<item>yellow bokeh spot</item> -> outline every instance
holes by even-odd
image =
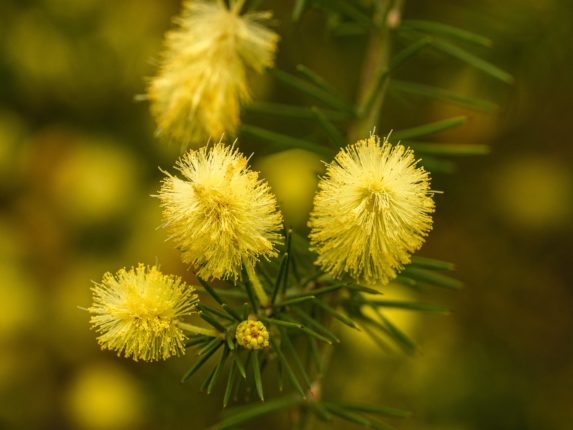
[[[112,430],[129,429],[137,427],[144,420],[144,405],[142,393],[134,378],[119,366],[108,364],[96,364],[82,369],[68,389],[66,400],[66,411],[70,421],[74,423],[75,428],[84,430]]]
[[[544,159],[531,156],[526,156],[512,160],[510,163],[504,165],[498,173],[494,187],[495,195],[500,212],[507,220],[523,228],[544,228],[563,225],[570,222],[571,215],[573,211],[573,177],[569,168],[557,160]]]
[[[31,279],[13,263],[9,264],[2,263],[0,266],[0,301],[1,305],[0,318],[0,342],[18,337],[22,331],[31,329],[37,321],[39,313],[38,292]]]
[[[297,149],[282,152],[265,157],[255,166],[262,172],[269,182],[273,191],[276,195],[287,224],[294,226],[300,226],[305,225],[312,206],[312,200],[317,187],[319,173],[324,172],[324,167],[318,156],[309,152]]]
[[[71,219],[82,224],[87,224],[103,221],[119,214],[130,207],[131,202],[137,194],[139,171],[135,158],[128,152],[120,147],[118,142],[109,141],[105,139],[89,139],[80,143],[69,156],[64,159],[55,174],[53,189],[54,198],[60,209]]]

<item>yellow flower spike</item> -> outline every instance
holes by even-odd
[[[185,352],[184,342],[186,337],[180,323],[180,318],[195,313],[198,300],[193,287],[187,285],[178,277],[162,274],[155,266],[150,267],[140,264],[135,268],[121,269],[114,276],[109,272],[105,274],[101,283],[93,283],[93,305],[87,309],[92,315],[90,321],[94,329],[99,333],[98,341],[102,349],[112,350],[134,360],[155,361],[164,360],[172,356],[181,355]]]
[[[166,35],[164,54],[158,75],[151,80],[147,91],[152,113],[156,119],[159,132],[184,144],[199,144],[211,137],[217,137],[226,132],[233,133],[239,124],[241,104],[250,100],[250,91],[247,82],[247,72],[249,68],[259,73],[272,66],[279,36],[261,24],[271,18],[271,12],[250,12],[240,15],[243,1],[231,0],[228,8],[223,1],[187,0],[184,5],[184,11],[176,21],[179,27]]]
[[[432,226],[431,214],[434,210],[433,194],[430,188],[430,177],[428,172],[418,166],[412,151],[399,144],[391,146],[386,137],[382,143],[376,135],[371,136],[341,150],[333,162],[329,164],[324,178],[320,181],[309,222],[311,247],[318,255],[317,263],[325,271],[336,277],[346,272],[356,279],[371,284],[385,284],[397,275],[397,271],[410,261],[412,253],[420,248]]]
[[[180,250],[184,262],[192,265],[198,275],[206,280],[214,278],[235,280],[241,276],[242,265],[252,268],[259,258],[276,256],[275,244],[281,242],[282,217],[278,209],[276,200],[265,180],[259,179],[258,173],[248,170],[247,159],[235,148],[220,143],[189,152],[178,161],[177,166],[184,179],[169,175],[164,179],[159,195],[163,212],[164,226]]]
[[[238,324],[235,335],[238,344],[247,349],[252,350],[257,350],[269,348],[269,333],[266,327],[261,321],[251,320],[245,320]]]

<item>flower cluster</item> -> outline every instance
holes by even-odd
[[[279,36],[261,24],[270,18],[269,12],[252,12],[239,15],[243,1],[231,0],[228,8],[223,1],[188,0],[185,4],[183,15],[176,21],[180,27],[166,35],[164,54],[158,75],[150,81],[148,92],[152,112],[158,124],[158,132],[185,144],[197,144],[211,137],[217,137],[226,132],[233,133],[238,125],[241,104],[251,99],[247,81],[248,67],[260,73],[266,68],[272,66]]]
[[[417,162],[411,150],[373,135],[341,150],[327,167],[325,176],[320,180],[308,224],[311,249],[317,253],[316,264],[327,274],[337,278],[346,274],[360,282],[383,285],[392,280],[422,245],[431,227],[434,204],[429,175]],[[268,183],[248,167],[248,160],[234,145],[227,145],[221,141],[185,153],[176,164],[179,175],[166,174],[158,196],[162,210],[163,226],[180,251],[183,262],[189,264],[197,276],[206,280],[217,279],[240,281],[243,273],[247,274],[246,284],[253,310],[273,316],[277,288],[270,300],[265,289],[272,281],[261,282],[257,275],[257,261],[277,256],[277,247],[282,241],[283,219]],[[167,35],[165,54],[158,76],[150,82],[148,94],[159,131],[183,143],[195,143],[236,130],[241,104],[250,98],[246,77],[248,67],[259,72],[272,65],[278,36],[260,23],[270,17],[266,12],[240,14],[243,0],[215,1],[187,0],[183,16],[178,20],[179,28]],[[198,300],[194,289],[177,277],[163,275],[156,267],[139,266],[105,274],[101,283],[93,283],[93,304],[88,310],[101,347],[136,360],[154,361],[185,353],[185,331],[196,334],[200,344],[203,336],[215,338],[208,345],[223,344],[225,331],[230,334],[232,325],[224,326],[202,315],[216,329],[196,327],[181,319],[195,313]],[[234,333],[237,344],[248,350],[269,349],[269,332],[262,322],[249,319],[238,324]],[[240,317],[230,308],[224,308],[237,321]],[[290,263],[286,258],[278,273]]]
[[[260,257],[270,257],[276,255],[275,245],[281,241],[282,216],[278,210],[276,200],[267,183],[259,178],[258,174],[247,167],[248,160],[233,147],[220,143],[189,152],[176,164],[183,177],[167,176],[158,195],[163,209],[164,227],[169,231],[171,239],[176,243],[182,254],[183,261],[191,265],[202,278],[236,279],[240,277],[243,264],[252,266]]]
[[[140,264],[135,268],[119,270],[116,275],[106,272],[101,283],[95,283],[92,289],[94,303],[88,310],[92,315],[90,322],[96,331],[100,333],[98,340],[102,348],[116,351],[120,355],[137,360],[151,361],[164,360],[172,356],[184,354],[184,343],[186,336],[178,324],[180,318],[196,313],[197,296],[193,287],[186,285],[179,277],[164,275],[155,267],[148,267]]]
[[[326,176],[318,183],[319,190],[314,199],[314,208],[309,221],[311,245],[318,255],[317,263],[322,269],[336,277],[346,272],[355,278],[370,284],[377,283],[385,284],[396,276],[398,270],[410,261],[410,254],[419,249],[432,226],[432,214],[434,207],[428,172],[419,167],[412,151],[401,145],[391,145],[386,138],[382,144],[377,136],[372,135],[340,151],[333,162],[327,166]]]

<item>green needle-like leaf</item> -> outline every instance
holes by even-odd
[[[228,404],[232,394],[235,381],[235,372],[236,366],[233,361],[232,363],[231,361],[227,382],[223,399],[223,408],[227,407]]]
[[[285,295],[287,290],[289,277],[289,272],[290,272],[289,268],[291,260],[290,245],[290,241],[288,242],[289,248],[285,254],[285,259],[286,257],[285,264],[284,273],[282,277],[281,287],[281,291],[282,295]]]
[[[256,301],[254,292],[252,288],[252,286],[244,268],[243,269],[243,278],[244,280],[242,284],[244,285],[251,308],[252,313],[255,314],[257,313],[257,301]]]
[[[202,349],[198,351],[197,355],[201,356],[211,351],[214,347],[219,345],[222,341],[222,339],[218,337],[213,337],[215,338],[211,338],[211,341],[205,345]]]
[[[293,312],[297,314],[301,318],[305,324],[304,330],[309,330],[309,327],[311,327],[317,332],[322,334],[333,342],[339,343],[340,339],[330,330],[316,319],[311,317],[300,309],[293,309]]]
[[[201,284],[207,293],[211,295],[216,302],[220,304],[224,303],[223,299],[219,296],[219,295],[206,281],[201,278],[197,276],[196,277],[197,281]]]
[[[304,391],[299,381],[287,360],[286,359],[283,352],[277,345],[275,341],[271,337],[270,342],[276,354],[278,359],[281,363],[282,368],[287,371],[286,372],[290,380],[294,387],[299,393],[302,397],[306,396]]]
[[[216,383],[219,376],[224,366],[229,354],[229,349],[227,348],[223,348],[220,359],[211,377],[206,390],[207,394],[211,394],[213,388]]]
[[[294,362],[300,375],[301,375],[305,383],[305,387],[307,390],[310,389],[311,384],[309,376],[304,367],[296,350],[290,341],[288,336],[284,330],[282,330],[282,335],[281,339],[282,343],[288,351]]]
[[[300,330],[311,336],[315,338],[331,345],[333,342],[328,338],[307,327],[302,327]],[[339,340],[335,340],[335,342],[340,342]]]
[[[285,252],[282,256],[281,259],[278,273],[277,274],[274,285],[271,298],[271,303],[274,304],[280,288],[282,284],[282,280],[286,273],[287,264],[288,260],[288,253]]]
[[[295,148],[307,150],[326,157],[330,159],[334,155],[332,150],[309,141],[303,139],[297,138],[274,132],[254,126],[244,124],[239,128],[242,134],[263,140],[282,149],[291,149]]]
[[[412,256],[412,261],[411,266],[429,269],[440,270],[444,270],[451,271],[455,269],[455,265],[453,263],[435,259],[426,257],[416,256]]]
[[[208,342],[212,340],[213,338],[209,336],[199,335],[195,336],[193,336],[189,338],[185,341],[185,347],[188,348],[193,347],[191,346],[201,345]]]
[[[353,291],[364,292],[370,294],[382,294],[380,290],[359,285],[353,285],[349,284],[346,288]]]
[[[213,378],[216,371],[217,366],[216,366],[212,368],[208,375],[203,381],[200,387],[200,391],[203,392],[205,392],[206,391],[208,386]]]
[[[228,304],[224,303],[221,305],[224,310],[230,317],[236,321],[240,322],[242,320],[238,313],[229,306]]]
[[[432,271],[409,266],[405,268],[401,274],[403,277],[410,278],[416,281],[435,286],[452,289],[461,289],[464,284],[460,281],[445,275]]]
[[[299,323],[290,321],[287,321],[275,318],[271,318],[262,316],[259,318],[264,321],[269,323],[274,324],[281,326],[292,328],[302,329],[303,325]]]
[[[198,306],[199,310],[210,313],[214,316],[225,319],[229,321],[234,321],[234,318],[226,313],[220,311],[202,303],[201,302]]]
[[[382,324],[387,332],[398,345],[402,348],[405,353],[411,354],[416,352],[418,348],[416,342],[407,335],[407,334],[385,317],[383,313],[378,310],[380,309],[373,308],[373,309],[380,319]]]
[[[325,8],[327,10],[332,10],[338,12],[343,15],[355,21],[355,22],[368,27],[374,25],[371,18],[365,13],[351,2],[344,0],[314,0],[315,5]]]
[[[470,53],[462,48],[444,40],[432,39],[431,44],[434,48],[475,68],[497,79],[506,83],[513,83],[514,79],[509,73],[490,63]]]
[[[323,78],[309,68],[299,63],[296,67],[297,71],[303,75],[307,79],[315,85],[320,88],[330,93],[335,95],[341,99],[343,98],[334,87]]]
[[[392,74],[396,70],[402,65],[410,59],[414,57],[423,49],[430,44],[430,38],[422,38],[413,43],[401,51],[392,58],[389,69]]]
[[[458,157],[471,156],[486,155],[490,153],[490,146],[482,144],[462,144],[440,143],[404,142],[404,144],[412,148],[417,153],[435,155],[439,156]]]
[[[395,408],[385,407],[380,407],[372,405],[356,404],[338,401],[329,401],[330,405],[331,404],[339,405],[346,409],[358,412],[368,413],[375,414],[388,417],[407,418],[411,416],[411,412],[404,410]]]
[[[319,418],[320,419],[324,421],[328,421],[332,420],[333,416],[320,402],[307,402],[307,407],[315,413]]]
[[[284,369],[281,360],[277,360],[277,365],[278,383],[278,387],[280,392],[282,392],[284,388]]]
[[[472,109],[488,112],[495,112],[498,108],[494,103],[481,99],[472,97],[462,96],[454,92],[444,89],[428,85],[413,82],[401,81],[394,79],[390,81],[390,89],[404,93],[411,94],[452,103]]]
[[[464,116],[459,116],[447,119],[446,119],[411,128],[393,132],[390,136],[390,141],[410,140],[435,134],[456,127],[465,123],[468,118]]]
[[[257,393],[261,401],[264,401],[264,394],[263,390],[261,372],[259,360],[259,351],[252,351],[252,358],[253,358],[252,362],[253,374]]]
[[[359,328],[350,318],[326,304],[322,301],[316,301],[314,304],[321,308],[325,311],[344,324],[354,329],[359,330]]]
[[[233,359],[238,370],[243,378],[245,380],[247,376],[245,366],[240,357],[238,352],[233,353]]]
[[[374,343],[385,353],[390,353],[391,349],[390,347],[381,336],[367,325],[366,324],[371,322],[366,318],[362,317],[360,318],[363,322],[362,329],[366,332]],[[388,330],[382,330],[386,333]],[[381,328],[378,325],[377,328]]]
[[[384,308],[404,309],[405,310],[428,312],[443,313],[449,313],[448,309],[440,306],[433,305],[421,303],[411,302],[407,302],[395,300],[365,300],[365,304],[369,304],[373,306]]]
[[[244,107],[245,111],[251,113],[263,114],[282,117],[291,119],[314,120],[316,116],[309,107],[269,102],[254,102]],[[348,119],[352,116],[346,113],[326,109],[322,109],[323,114],[331,121],[340,122]]]
[[[219,322],[207,313],[202,311],[197,312],[201,318],[215,328],[220,331],[223,332],[226,330],[224,326]]]
[[[310,356],[312,359],[315,365],[317,372],[320,373],[322,367],[321,358],[316,339],[312,337],[308,337],[309,350]]]
[[[244,292],[241,291],[237,289],[219,288],[217,293],[219,297],[223,297],[238,298],[242,299],[246,297]],[[195,289],[199,292],[203,293],[210,294],[208,290],[202,287],[196,285]]]
[[[338,111],[354,114],[354,107],[349,104],[343,99],[315,85],[281,70],[277,69],[270,69],[267,73],[284,84],[304,94],[313,98]]]
[[[434,157],[428,155],[424,155],[421,159],[421,163],[424,168],[429,171],[434,173],[438,172],[440,173],[451,174],[456,171],[456,164],[449,160],[445,160]]]
[[[300,18],[305,10],[308,2],[308,0],[296,0],[296,2],[292,13],[291,18],[293,22],[297,22],[301,19]]]
[[[339,148],[345,145],[345,140],[343,135],[339,131],[328,119],[322,112],[319,108],[314,107],[310,109],[314,112],[318,121],[327,136],[334,145],[334,147]]]
[[[279,307],[297,304],[302,302],[311,301],[316,299],[316,297],[312,295],[309,296],[297,297],[285,300],[277,304],[276,306]]]
[[[217,344],[213,344],[212,348],[207,352],[204,353],[199,360],[182,376],[181,383],[186,382],[195,372],[201,368],[204,364],[216,351],[222,345],[222,341]]]
[[[355,413],[346,409],[340,405],[322,401],[321,403],[328,411],[337,416],[347,421],[355,423],[364,426],[369,427],[372,425],[370,420]]]
[[[294,294],[288,297],[290,298],[310,296],[317,296],[329,293],[338,290],[347,286],[348,284],[345,282],[325,287],[318,288],[310,290],[307,292]]]
[[[403,20],[399,28],[399,31],[415,31],[434,36],[438,36],[449,37],[464,42],[468,42],[487,47],[492,46],[492,41],[485,37],[463,29],[434,21],[420,20]]]
[[[397,327],[380,312],[379,309],[371,305],[371,309],[375,312],[379,319],[379,321],[363,314],[359,317],[367,324],[363,326],[364,330],[370,335],[373,340],[377,342],[383,351],[388,352],[389,350],[388,346],[376,332],[369,328],[369,326],[387,335],[407,354],[413,354],[417,349],[417,345],[413,340]]]
[[[229,411],[229,416],[214,426],[213,429],[224,429],[242,424],[256,418],[274,412],[295,407],[299,405],[303,402],[303,399],[293,396],[287,396],[256,405],[251,406],[247,408],[241,408],[236,412]]]

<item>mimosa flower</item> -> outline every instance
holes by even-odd
[[[191,264],[201,278],[236,279],[240,277],[243,264],[253,266],[260,257],[269,257],[277,254],[274,245],[281,241],[282,216],[278,210],[276,200],[265,180],[259,179],[258,173],[250,170],[247,165],[248,161],[236,148],[219,143],[212,146],[190,151],[178,161],[177,166],[182,175],[182,179],[170,175],[165,178],[158,196],[163,210],[164,226],[170,233],[170,238],[176,243],[182,254],[183,262]]]
[[[158,74],[150,83],[147,96],[151,101],[151,109],[158,126],[158,132],[184,144],[197,144],[211,137],[217,137],[225,133],[234,133],[239,123],[241,104],[250,100],[250,92],[247,80],[247,72],[249,68],[259,73],[272,66],[279,36],[261,24],[271,17],[270,12],[251,12],[240,15],[243,0],[231,0],[228,8],[223,1],[188,0],[185,4],[183,13],[177,20],[178,28],[166,34],[164,54]]]
[[[88,310],[92,315],[90,321],[94,329],[99,333],[98,341],[102,349],[117,351],[118,356],[123,353],[126,358],[148,361],[164,360],[172,356],[185,353],[184,342],[186,338],[182,329],[178,325],[180,318],[194,313],[198,300],[194,288],[183,283],[179,277],[164,275],[155,267],[148,267],[140,263],[136,268],[120,269],[115,276],[108,272],[104,276],[101,283],[93,283],[93,304]]]
[[[333,162],[327,166],[325,177],[320,181],[309,223],[311,247],[318,253],[317,264],[336,278],[346,271],[355,279],[371,284],[376,283],[385,284],[396,276],[398,271],[411,260],[411,254],[420,248],[432,226],[431,214],[434,210],[433,194],[430,188],[430,178],[428,172],[418,166],[412,151],[399,144],[391,145],[386,138],[382,144],[376,135],[371,136],[341,150]]]

